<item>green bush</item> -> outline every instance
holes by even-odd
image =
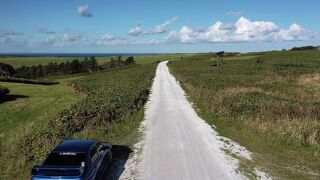
[[[11,65],[3,63],[0,63],[0,76],[7,77],[8,77],[12,76],[16,73],[14,69]]]
[[[4,96],[8,94],[10,93],[8,92],[10,92],[8,88],[4,87],[0,87],[0,97]]]

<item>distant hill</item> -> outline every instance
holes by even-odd
[[[290,50],[320,50],[320,46],[304,46],[300,47],[295,47]]]

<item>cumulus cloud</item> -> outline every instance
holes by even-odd
[[[46,46],[61,47],[79,45],[83,45],[89,43],[89,42],[86,37],[80,34],[76,34],[64,33],[61,37],[61,35],[59,36],[49,35],[43,39],[37,40],[32,43],[34,45],[39,46]]]
[[[56,34],[56,32],[48,28],[40,28],[39,31],[41,33],[49,35]]]
[[[138,36],[142,34],[143,32],[140,26],[136,26],[136,27],[131,28],[128,33],[130,35],[134,36]]]
[[[283,29],[276,25],[275,23],[266,21],[250,21],[248,18],[240,17],[236,23],[232,24],[224,24],[219,21],[215,23],[211,26],[206,29],[201,31],[184,26],[178,31],[172,31],[164,38],[169,42],[193,43],[198,42],[207,42],[211,43],[228,42],[238,42],[261,41],[282,41],[303,40],[307,40],[313,38],[313,33],[309,31],[297,24],[293,24],[287,29]]]
[[[78,8],[78,13],[80,16],[87,17],[92,17],[92,15],[89,11],[89,7],[86,3],[86,5],[80,5]]]
[[[307,40],[311,38],[312,37],[312,33],[299,25],[295,23],[294,23],[287,29],[282,29],[275,35],[275,39],[278,40],[292,41],[295,40]]]
[[[166,33],[170,25],[174,23],[178,18],[179,17],[172,17],[171,19],[167,20],[161,24],[157,25],[151,30],[143,31],[141,27],[140,28],[140,24],[135,27],[131,28],[128,33],[128,34],[133,36],[146,35],[150,35]]]

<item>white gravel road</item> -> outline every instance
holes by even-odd
[[[249,160],[251,159],[251,153],[239,145],[224,137],[219,136],[215,130],[197,115],[191,104],[187,99],[184,92],[177,81],[170,73],[167,66],[167,62],[161,62],[158,66],[155,77],[149,102],[146,107],[146,117],[142,127],[144,129],[144,137],[139,144],[141,152],[135,152],[132,158],[128,160],[125,170],[120,179],[168,180],[194,180],[229,179],[246,179],[238,170],[238,160],[230,156],[225,154],[225,151]]]

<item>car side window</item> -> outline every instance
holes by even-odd
[[[99,151],[98,150],[99,146],[98,142],[92,150],[91,150],[90,154],[91,158],[91,162],[94,163],[97,159],[99,155]]]

